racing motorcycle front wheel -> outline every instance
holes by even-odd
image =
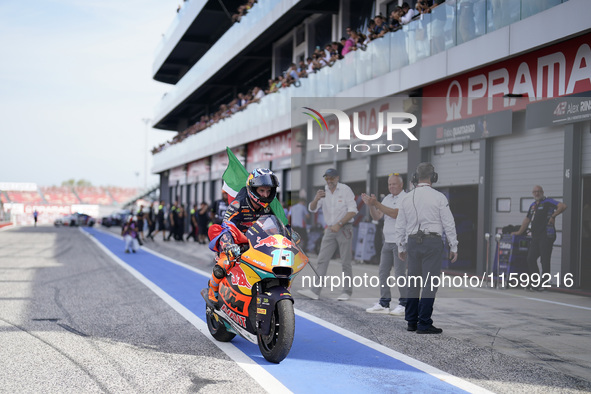
[[[295,318],[293,306],[293,302],[288,299],[282,299],[276,303],[271,323],[270,331],[268,335],[257,334],[259,348],[265,359],[274,363],[280,363],[288,354],[291,348],[293,342],[295,330]]]

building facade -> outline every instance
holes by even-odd
[[[591,259],[587,251],[591,193],[591,93],[591,22],[585,17],[586,1],[511,1],[479,0],[444,2],[396,31],[387,34],[294,85],[280,90],[198,132],[186,133],[196,123],[253,86],[261,86],[314,53],[315,49],[346,36],[348,27],[367,33],[367,23],[375,14],[389,15],[399,1],[331,1],[261,0],[237,23],[231,24],[231,12],[243,2],[226,2],[229,14],[217,8],[220,2],[189,0],[165,37],[154,62],[154,79],[174,84],[156,109],[154,127],[188,134],[182,141],[163,147],[155,154],[153,172],[161,175],[161,196],[188,204],[203,201],[210,203],[221,196],[221,177],[226,165],[225,149],[228,145],[249,170],[259,166],[271,167],[281,179],[281,200],[311,196],[323,183],[322,175],[327,168],[336,167],[357,195],[363,192],[387,195],[386,178],[396,171],[409,180],[418,162],[431,160],[440,176],[436,187],[448,196],[460,237],[460,264],[452,268],[482,274],[495,256],[495,241],[487,247],[485,233],[494,234],[507,225],[520,225],[532,200],[532,186],[542,184],[547,196],[566,202],[568,209],[557,221],[558,236],[552,256],[552,273],[572,273],[577,287],[589,288]],[[302,108],[340,108],[366,134],[347,148],[339,140],[335,117],[326,116],[326,131],[313,142],[305,137],[311,119],[302,114]],[[413,114],[418,122],[411,130],[417,141],[410,140],[401,130],[394,131],[392,139],[366,140],[377,133],[381,123],[386,129],[388,112]],[[318,153],[316,142],[342,147]],[[374,142],[384,145],[364,150]]]

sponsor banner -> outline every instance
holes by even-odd
[[[465,119],[434,126],[426,127],[421,128],[419,143],[421,147],[428,147],[466,141],[512,134],[512,110],[503,111],[482,116]]]
[[[190,182],[200,180],[204,177],[207,178],[209,174],[210,168],[209,162],[209,158],[205,158],[189,163],[188,166],[188,171],[187,176]]]
[[[526,117],[526,128],[528,129],[574,123],[589,120],[591,119],[591,93],[584,97],[579,97],[573,96],[557,98],[542,102],[531,104],[527,106]]]
[[[176,167],[170,170],[169,177],[169,184],[172,184],[177,181],[184,181],[186,176],[185,165],[181,165],[183,166]]]
[[[247,147],[247,163],[256,163],[269,161],[284,157],[288,157],[292,154],[291,145],[291,130],[288,130],[269,137],[265,138],[249,143]]]
[[[423,97],[444,97],[445,101],[423,101],[422,126],[430,126],[509,109],[518,110],[525,109],[526,105],[542,98],[551,98],[591,91],[591,34],[586,34],[557,44],[449,79],[423,88]],[[528,98],[525,100],[516,100],[515,95]],[[494,97],[501,100],[487,100]]]

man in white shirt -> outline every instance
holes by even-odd
[[[398,248],[395,242],[395,229],[400,203],[406,194],[403,189],[404,185],[402,177],[397,173],[392,173],[388,179],[388,189],[390,193],[380,203],[374,195],[369,196],[363,192],[362,199],[369,207],[371,217],[375,220],[380,220],[384,218],[383,234],[384,236],[384,243],[382,247],[378,274],[380,286],[380,299],[375,305],[365,310],[370,313],[379,313],[390,314],[399,316],[404,315],[406,303],[406,286],[398,286],[400,296],[398,305],[390,311],[391,292],[390,287],[393,284],[387,282],[393,267],[394,269],[394,278],[406,277],[406,262],[400,259],[398,255]],[[397,279],[396,284],[406,284]]]
[[[403,25],[410,23],[412,19],[417,13],[414,9],[411,9],[408,3],[404,2],[402,6],[402,10],[403,14],[400,18],[400,24]]]
[[[338,301],[345,301],[349,299],[352,293],[352,237],[353,233],[352,220],[357,213],[357,208],[354,195],[350,187],[339,182],[340,178],[337,169],[327,169],[324,175],[326,183],[325,188],[317,191],[314,200],[310,202],[309,207],[310,212],[316,212],[321,208],[327,225],[322,240],[318,257],[318,265],[317,272],[321,280],[325,278],[331,258],[338,247],[341,258],[344,277],[351,280],[343,280],[343,293],[338,297]],[[313,299],[318,299],[322,288],[318,286],[312,290],[299,290],[300,294]]]
[[[438,176],[431,163],[420,163],[413,177],[413,183],[415,187],[400,204],[395,230],[395,241],[398,246],[399,256],[402,260],[406,260],[408,265],[408,276],[407,303],[405,313],[405,319],[408,323],[407,331],[415,331],[420,334],[440,334],[443,330],[434,326],[431,317],[437,288],[432,281],[432,277],[440,277],[443,249],[442,235],[444,231],[450,246],[450,259],[453,264],[457,259],[457,248],[458,244],[454,220],[446,196],[430,187],[437,181]]]

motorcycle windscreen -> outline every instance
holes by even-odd
[[[254,266],[259,269],[288,277],[302,270],[309,260],[296,244],[290,239],[288,231],[282,223],[273,215],[266,215],[260,217],[254,225],[247,231],[246,235],[249,241],[250,247],[242,256],[242,259],[247,261]]]

